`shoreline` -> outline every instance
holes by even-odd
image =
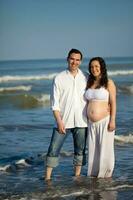
[[[69,200],[74,199],[76,200],[76,197],[86,200],[95,198],[93,197],[95,196],[97,200],[108,200],[125,200],[127,196],[130,200],[132,196],[133,198],[133,183],[132,183],[125,181],[121,181],[110,179],[103,179],[91,178],[82,176],[78,178],[71,177],[73,178],[68,178],[62,179],[65,177],[57,177],[58,181],[56,180],[45,182],[42,181],[44,180],[40,180],[44,183],[44,185],[34,191],[26,192],[19,192],[0,194],[0,200],[30,200],[34,199],[33,200],[37,199],[41,200],[46,199],[65,199]]]

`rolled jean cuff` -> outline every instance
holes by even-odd
[[[74,164],[76,166],[82,166],[86,164],[86,155],[74,155],[73,165]]]
[[[59,161],[58,157],[51,157],[47,156],[46,159],[46,166],[48,167],[52,167],[53,168],[57,166],[58,166],[59,162]]]

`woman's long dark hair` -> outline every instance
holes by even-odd
[[[101,78],[98,86],[96,87],[98,88],[103,87],[107,88],[108,82],[108,77],[107,73],[106,64],[103,58],[99,57],[95,57],[91,59],[89,63],[89,67],[88,69],[90,74],[89,75],[88,81],[87,84],[87,90],[89,87],[90,89],[93,84],[94,84],[95,78],[91,72],[91,65],[92,61],[98,61],[100,65],[101,74]]]

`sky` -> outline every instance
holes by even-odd
[[[72,48],[77,48],[83,53],[84,57],[102,56],[105,57],[128,57],[133,56],[133,0],[0,0],[0,60],[19,60],[36,59],[59,58],[65,58],[68,52]]]

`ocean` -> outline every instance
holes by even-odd
[[[72,159],[73,161],[73,151],[72,136],[68,137],[62,149],[60,159],[60,165],[53,171],[52,181],[44,182],[44,174],[45,158],[50,141],[54,120],[50,106],[50,95],[53,78],[61,71],[67,68],[67,63],[65,59],[26,60],[14,61],[1,61],[0,64],[0,199],[19,199],[23,200],[36,199],[48,199],[89,200],[120,200],[133,199],[133,57],[128,58],[124,58],[105,58],[109,78],[113,79],[117,87],[117,116],[116,123],[117,125],[115,139],[115,167],[112,179],[102,179],[90,178],[86,176],[87,170],[87,166],[84,166],[82,170],[82,176],[77,179],[74,177]],[[87,71],[89,59],[85,58],[82,63],[81,68],[83,71]]]

